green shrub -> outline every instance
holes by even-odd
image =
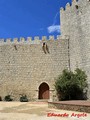
[[[87,76],[84,71],[80,70],[82,69],[77,68],[75,71],[75,72],[70,71],[66,70],[63,70],[63,73],[60,75],[59,76],[56,80],[55,85],[56,90],[58,95],[59,100],[72,100],[83,99],[87,99],[87,91],[85,91],[85,89],[87,89]],[[84,94],[84,90],[85,92]]]
[[[12,100],[11,95],[6,95],[8,96],[5,96],[4,100],[7,101],[13,101],[13,98]]]
[[[20,102],[28,102],[28,99],[26,95],[22,95],[20,98]]]

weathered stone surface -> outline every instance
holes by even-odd
[[[83,112],[90,113],[90,105],[89,101],[63,101],[59,102],[48,102],[48,107],[50,108],[54,108],[59,109],[62,110],[60,109],[65,110],[76,111]]]
[[[62,36],[66,35],[70,38],[69,42],[70,54],[70,64],[71,70],[75,70],[76,68],[77,67],[78,67],[86,71],[86,73],[88,76],[89,89],[88,90],[88,97],[90,100],[90,1],[84,0],[78,0],[78,2],[75,0],[73,1],[71,6],[69,6],[69,4],[66,5],[66,9],[65,10],[61,9],[61,32]]]
[[[0,96],[3,98],[7,95],[9,94],[13,96],[14,100],[19,100],[20,96],[20,94],[25,94],[28,96],[29,100],[37,100],[38,98],[39,87],[41,83],[45,82],[49,85],[50,89],[50,99],[52,99],[54,91],[55,90],[54,87],[55,78],[62,72],[62,70],[68,67],[68,53],[67,55],[68,49],[68,42],[67,40],[63,40],[57,39],[59,40],[47,40],[46,43],[48,47],[49,51],[50,52],[45,54],[42,48],[43,41],[42,41],[38,43],[37,42],[33,44],[26,43],[20,42],[16,43],[12,42],[8,44],[6,41],[6,43],[0,44]]]
[[[88,97],[90,100],[90,1],[84,0],[79,0],[77,3],[77,0],[73,0],[71,7],[69,3],[68,2],[64,10],[63,8],[60,9],[61,25],[61,32],[62,36],[57,36],[57,40],[54,40],[54,36],[49,36],[49,40],[48,41],[46,36],[42,36],[42,40],[40,40],[38,36],[34,37],[33,41],[31,37],[26,38],[28,39],[23,38],[17,39],[19,38],[14,38],[13,41],[10,39],[0,39],[0,95],[3,99],[5,95],[10,94],[14,97],[14,100],[18,100],[20,96],[20,94],[25,94],[28,96],[29,100],[36,100],[38,99],[39,87],[41,83],[45,82],[49,85],[50,89],[50,100],[56,100],[55,89],[54,87],[55,79],[59,74],[61,74],[63,69],[67,68],[73,70],[75,70],[77,66],[78,67],[86,71],[86,73],[88,76],[88,82],[89,86],[88,91]],[[46,44],[48,46],[48,50],[42,46],[46,43]]]

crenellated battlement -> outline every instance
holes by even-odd
[[[61,30],[61,34],[63,35],[67,34],[65,35],[70,35],[71,31],[72,33],[72,29],[74,30],[76,26],[78,29],[81,29],[82,26],[83,28],[82,24],[83,26],[83,22],[87,20],[88,24],[89,22],[90,21],[88,17],[90,13],[89,14],[90,8],[90,0],[72,0],[72,3],[71,4],[69,3],[66,4],[65,8],[61,8],[60,11],[60,17],[61,21],[60,24]],[[79,26],[80,28],[78,28]]]
[[[60,10],[60,12],[65,11],[66,11],[72,7],[72,6],[77,4],[78,2],[78,0],[72,0],[72,4],[68,3],[66,4],[65,8],[61,7]]]
[[[66,11],[71,8],[74,7],[77,9],[76,5],[80,4],[78,5],[81,6],[81,7],[87,5],[89,2],[90,4],[90,0],[72,0],[72,3],[71,4],[69,3],[66,4],[65,8],[61,7],[60,10],[60,12]]]
[[[70,3],[67,3],[65,7],[65,10],[70,8],[71,7]]]
[[[68,39],[66,38],[68,37],[64,36],[57,35],[56,39],[54,36],[49,36],[49,38],[46,37],[48,36],[42,36],[42,38],[41,40],[39,36],[35,36],[33,40],[32,37],[23,38],[25,37],[15,38],[11,39],[11,38],[4,39],[0,39],[0,44],[4,44],[2,43],[6,44],[17,43],[17,44],[21,43],[25,43],[29,44],[27,43],[32,44],[40,44],[42,42],[48,41],[52,41],[60,39]]]

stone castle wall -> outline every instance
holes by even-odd
[[[0,39],[0,96],[3,98],[7,95],[9,94],[13,96],[14,100],[19,100],[20,96],[20,94],[25,94],[28,96],[29,100],[36,100],[38,99],[39,89],[40,84],[44,82],[48,84],[50,88],[50,99],[54,99],[55,93],[54,82],[55,84],[55,78],[60,74],[61,74],[63,69],[67,68],[73,70],[75,70],[77,66],[78,67],[86,71],[86,73],[88,76],[88,81],[89,87],[88,94],[88,98],[90,98],[90,0],[73,0],[71,6],[68,2],[65,8],[65,11],[62,7],[60,11],[61,23],[61,34],[65,37],[58,36],[56,40],[55,40],[53,36],[50,36],[48,41],[45,36],[41,38],[43,39],[39,41],[39,37],[35,37],[33,41],[31,37],[27,37],[27,41],[25,38],[21,38],[18,40],[17,38],[4,40],[5,39]],[[48,47],[48,51],[45,52],[43,48],[44,42]]]
[[[90,0],[73,0],[71,6],[68,2],[65,8],[65,11],[62,7],[60,11],[61,15],[61,33],[62,35],[66,35],[70,38],[69,42],[70,48],[70,64],[71,70],[73,70],[77,67],[81,68],[86,71],[86,72],[88,76],[88,83],[90,88]],[[90,99],[90,89],[89,87],[88,96]]]
[[[56,41],[53,39],[55,38],[50,36],[50,40],[46,40],[46,37],[43,37],[40,41],[38,37],[35,37],[35,40],[31,40],[31,39],[29,36],[25,42],[25,39],[21,37],[19,43],[17,38],[16,38],[11,42],[10,38],[9,40],[8,38],[5,43],[3,39],[0,42],[0,96],[3,98],[7,95],[9,94],[13,96],[14,100],[19,100],[20,96],[20,94],[25,94],[28,96],[29,100],[37,100],[38,98],[39,87],[41,83],[45,82],[49,85],[50,89],[50,99],[53,99],[54,91],[55,90],[54,88],[55,78],[61,73],[63,69],[68,68],[68,41],[67,39],[63,39],[58,36]],[[44,42],[45,43],[46,43],[50,52],[45,54],[42,48]]]

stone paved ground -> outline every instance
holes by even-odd
[[[35,103],[27,102],[29,103],[12,102],[0,102],[0,120],[90,120],[90,114],[86,113],[77,112],[62,110],[52,109],[48,108],[48,104],[46,103],[37,103],[33,102]],[[69,115],[68,117],[47,117],[48,113],[53,113],[58,115],[66,113],[66,114],[70,114]],[[72,114],[76,114],[80,115],[81,114],[86,115],[84,114],[88,115],[84,117],[79,117],[78,119],[77,115],[75,118],[75,116],[71,117]]]

